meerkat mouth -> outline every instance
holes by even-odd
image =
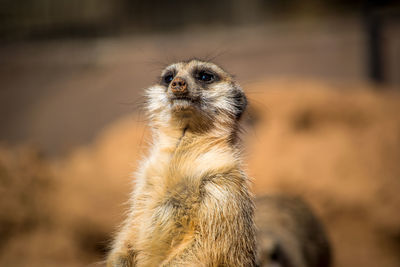
[[[181,111],[185,110],[192,109],[195,107],[196,103],[195,99],[192,98],[187,96],[175,96],[170,99],[172,107],[175,111]]]
[[[192,98],[184,96],[180,97],[174,97],[170,99],[173,101],[183,101],[194,102],[194,100]]]

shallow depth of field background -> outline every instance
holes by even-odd
[[[279,193],[301,196],[310,204],[325,226],[333,246],[335,266],[400,267],[400,6],[394,1],[308,1],[238,0],[233,1],[91,0],[31,0],[21,1],[1,0],[0,8],[0,266],[94,266],[103,260],[113,234],[124,217],[133,173],[151,141],[143,112],[143,89],[156,82],[163,67],[175,61],[195,57],[212,60],[234,74],[247,93],[251,105],[244,119],[244,157],[248,174],[253,178],[254,194]]]

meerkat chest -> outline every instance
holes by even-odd
[[[136,247],[147,256],[165,258],[173,247],[187,240],[192,240],[199,224],[201,211],[204,205],[204,198],[211,193],[215,195],[216,191],[207,192],[211,187],[213,177],[226,173],[237,165],[233,152],[217,146],[209,146],[209,149],[188,149],[156,151],[149,158],[142,172],[142,179],[141,189],[136,196],[136,207],[138,211],[136,220],[138,226]]]
[[[205,148],[193,146],[188,148],[183,147],[175,150],[167,151],[161,151],[150,158],[149,163],[145,172],[145,178],[150,190],[153,189],[167,197],[173,192],[178,192],[185,195],[184,191],[194,194],[204,182],[204,178],[217,174],[223,173],[237,166],[237,161],[234,154],[231,150],[218,146],[208,146]]]
[[[150,157],[148,164],[143,172],[145,184],[143,192],[145,195],[144,208],[151,219],[153,225],[168,225],[167,221],[185,225],[185,218],[191,218],[195,217],[196,211],[201,204],[205,191],[206,186],[210,181],[209,177],[224,173],[228,170],[234,168],[236,162],[234,156],[226,150],[216,147],[212,147],[205,150],[195,150],[183,149],[170,154],[161,152]]]
[[[189,175],[190,171],[187,166],[174,165],[175,158],[161,154],[151,157],[143,173],[144,185],[136,197],[137,207],[139,211],[136,219],[138,223],[138,241],[136,246],[147,255],[166,257],[170,250],[175,244],[179,244],[189,234],[195,231],[195,224],[199,206],[201,205],[202,187],[200,182],[196,182]]]

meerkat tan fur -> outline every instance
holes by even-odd
[[[331,252],[329,240],[320,221],[313,213],[309,206],[301,198],[279,195],[266,195],[256,199],[256,205],[255,220],[257,227],[257,247],[258,251],[257,260],[258,266],[263,267],[327,267],[331,266]]]
[[[142,163],[135,177],[136,181],[129,215],[116,238],[107,261],[107,266],[255,266],[255,228],[253,220],[253,203],[248,188],[248,178],[242,169],[238,144],[238,131],[239,121],[247,103],[245,95],[240,87],[229,74],[215,64],[196,60],[169,65],[162,73],[160,82],[147,90],[147,110],[153,137],[153,142],[148,156]]]

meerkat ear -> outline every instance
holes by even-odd
[[[237,120],[239,120],[244,112],[247,106],[247,99],[244,93],[241,89],[236,89],[233,95],[235,114]]]

